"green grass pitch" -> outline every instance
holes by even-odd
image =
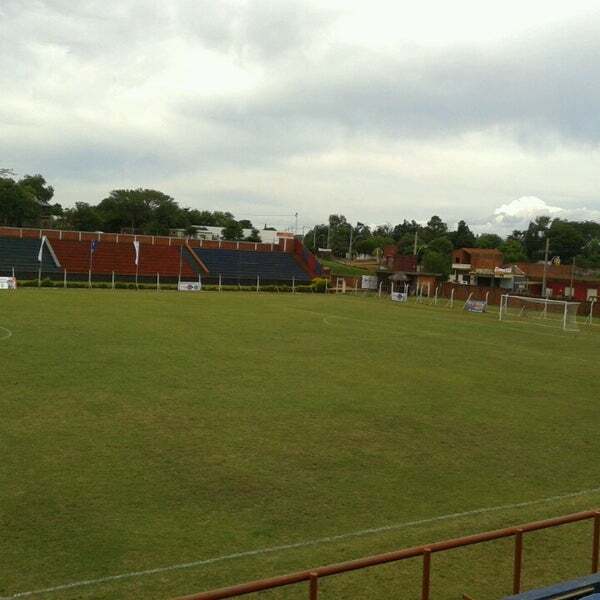
[[[386,299],[298,294],[201,293],[64,290],[23,290],[0,294],[0,542],[0,597],[61,599],[161,599],[494,528],[600,506],[600,331],[584,329],[576,335],[530,324],[498,323],[497,314],[476,315],[440,307],[393,304]],[[433,557],[433,598],[497,597],[510,592],[512,544],[502,541]],[[592,528],[589,523],[525,537],[524,585],[528,588],[589,572]],[[322,598],[363,598],[418,597],[420,564],[418,560],[330,578],[323,582]],[[269,592],[260,598],[307,598],[306,586]]]

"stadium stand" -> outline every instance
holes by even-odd
[[[301,268],[290,253],[280,252],[252,252],[232,250],[217,250],[194,247],[193,251],[206,266],[212,276],[220,276],[224,278],[250,282],[255,281],[258,275],[263,282],[290,280],[294,279],[298,282],[309,282],[310,278],[306,271]]]
[[[580,598],[588,598],[596,600],[598,594],[600,594],[600,574],[596,573],[595,574],[564,582],[544,588],[529,591],[519,594],[507,597],[503,600],[552,600],[560,598],[564,600],[576,600]]]
[[[41,244],[41,240],[0,237],[0,274],[11,276],[13,268],[16,276],[26,277],[38,272],[40,266],[43,273],[57,273],[61,271],[60,267],[56,263],[48,246],[44,244],[41,264],[38,260],[38,257]]]
[[[31,278],[34,273],[39,276],[38,253],[42,240],[46,239],[41,275],[48,278],[90,279],[101,281],[114,275],[114,279],[124,281],[139,277],[143,280],[174,279],[196,279],[200,277],[206,282],[229,284],[255,284],[258,278],[263,284],[292,283],[304,284],[322,273],[321,265],[298,239],[281,239],[278,244],[222,241],[190,240],[160,236],[89,232],[0,227],[0,268],[3,274],[12,275],[13,268],[18,277]],[[135,264],[134,242],[139,243],[139,266]],[[94,251],[89,255],[93,243]]]
[[[181,277],[196,277],[201,270],[196,262],[192,260],[186,248],[178,246],[170,246],[146,244],[141,244],[138,271],[139,275],[155,276],[158,272],[161,276],[170,277],[178,277],[181,263]],[[136,271],[134,246],[131,242],[119,243],[101,241],[97,243],[96,248],[92,255],[91,266],[95,274],[109,274],[113,272],[123,276],[134,276]],[[90,241],[75,241],[53,240],[52,244],[61,263],[67,271],[75,273],[86,273],[90,268]]]

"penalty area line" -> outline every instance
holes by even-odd
[[[8,339],[12,337],[13,333],[12,331],[5,327],[0,326],[0,332],[4,332],[4,334],[0,336],[0,341],[2,341]]]
[[[130,572],[93,579],[82,580],[46,588],[15,593],[11,595],[0,597],[0,600],[10,600],[62,591],[70,589],[107,583],[128,579],[142,577],[178,570],[188,569],[237,559],[274,553],[289,550],[316,546],[363,536],[392,531],[449,520],[506,510],[516,509],[573,498],[600,492],[600,487],[586,490],[534,500],[517,503],[482,508],[421,519],[350,532],[327,537],[247,551],[189,562]]]

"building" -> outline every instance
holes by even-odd
[[[189,237],[193,239],[199,239],[211,241],[220,241],[224,240],[223,235],[223,227],[199,225],[195,225],[190,228],[195,229],[195,233]],[[295,235],[291,232],[281,232],[271,229],[258,230],[261,243],[278,244],[280,239],[293,239]],[[169,233],[173,237],[183,238],[186,237],[186,230],[181,227],[176,229],[171,229]],[[243,229],[243,236],[248,237],[252,235],[252,229]]]
[[[526,287],[527,279],[525,274],[518,265],[504,265],[503,254],[497,249],[463,248],[453,251],[452,262],[452,270],[449,280],[450,282],[483,287],[497,287],[509,290],[524,291]]]
[[[399,255],[397,246],[393,245],[386,245],[383,250],[382,260],[380,265],[380,269],[395,272],[403,271],[404,272],[411,272],[415,273],[417,270],[417,257],[413,255]]]
[[[600,273],[588,270],[584,270],[570,265],[560,265],[548,264],[546,268],[546,295],[551,298],[558,299],[572,299],[579,302],[595,300],[600,296]],[[544,263],[517,263],[512,266],[517,268],[525,274],[527,279],[527,290],[530,295],[541,296],[544,276]]]

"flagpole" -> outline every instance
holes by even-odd
[[[92,266],[92,260],[93,250],[92,252],[93,245],[92,247],[93,242],[90,242],[89,257],[88,281],[89,287],[90,289],[92,286],[91,278]]]

